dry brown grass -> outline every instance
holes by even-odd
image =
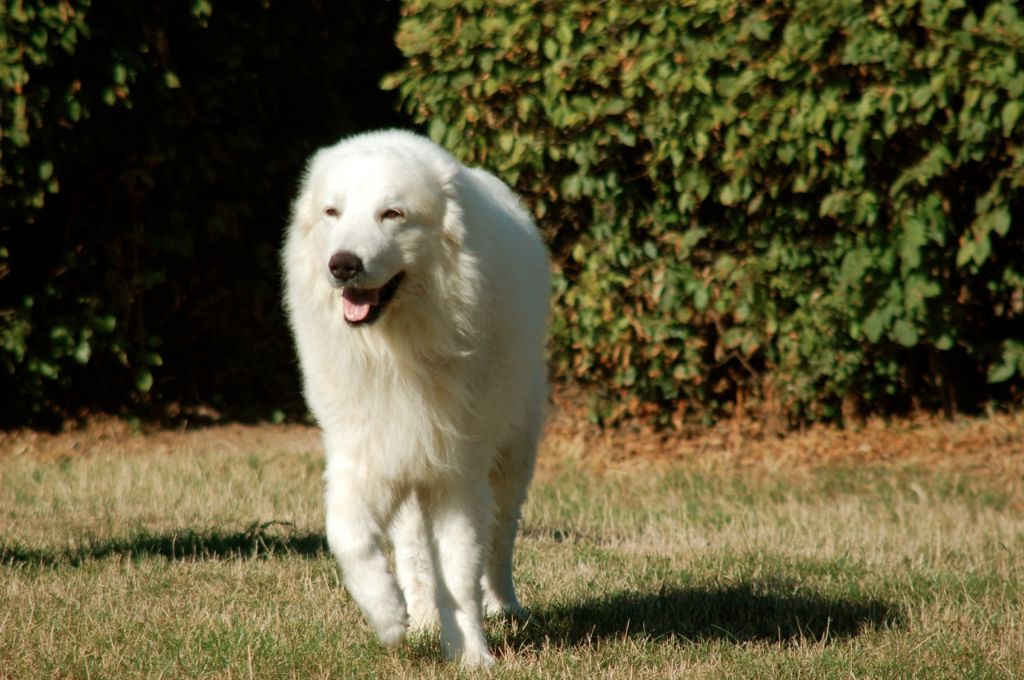
[[[679,437],[640,431],[598,432],[562,410],[553,416],[527,511],[517,566],[522,596],[537,616],[526,628],[492,621],[488,630],[503,662],[498,677],[1016,677],[1024,663],[1024,414],[995,414],[983,419],[870,422],[855,430],[814,428],[782,438],[736,422]],[[0,434],[0,677],[456,677],[459,670],[439,660],[438,642],[428,635],[393,653],[380,650],[340,586],[337,570],[323,547],[319,439],[312,427],[227,425],[181,432],[137,432],[124,422],[108,420],[57,435],[28,432]]]
[[[567,459],[591,471],[624,474],[662,466],[693,465],[714,469],[760,468],[799,475],[818,468],[885,463],[899,467],[916,466],[953,473],[960,471],[991,477],[994,482],[1002,483],[1019,507],[1024,510],[1024,411],[990,414],[983,418],[961,417],[951,421],[931,414],[890,421],[875,417],[853,428],[818,425],[782,434],[748,418],[728,421],[710,428],[690,428],[682,432],[664,432],[641,426],[606,430],[587,424],[582,409],[562,408],[549,418],[546,456],[541,457],[541,467],[558,469]]]
[[[980,418],[961,417],[951,421],[928,414],[891,421],[876,417],[849,429],[820,424],[783,434],[753,419],[734,419],[709,428],[689,427],[682,431],[658,431],[640,424],[605,430],[588,423],[583,408],[564,402],[549,416],[544,451],[540,461],[542,469],[559,466],[568,459],[598,473],[605,469],[623,471],[634,465],[691,462],[728,466],[760,464],[782,468],[889,461],[915,462],[949,469],[982,467],[997,472],[1015,473],[1024,469],[1024,412],[992,413]],[[227,424],[178,430],[133,427],[128,421],[112,418],[96,418],[84,424],[69,423],[67,431],[56,433],[22,430],[0,432],[0,455],[30,455],[44,460],[102,452],[119,455],[237,451],[257,454],[263,451],[300,452],[320,449],[318,429],[306,425]]]

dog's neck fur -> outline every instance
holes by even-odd
[[[479,376],[478,363],[488,359],[481,355],[488,329],[471,326],[471,320],[491,317],[478,308],[484,298],[476,288],[480,282],[472,278],[451,276],[447,267],[460,267],[460,255],[449,250],[450,261],[439,261],[435,271],[408,273],[397,296],[379,320],[367,327],[351,327],[344,321],[336,291],[327,287],[330,298],[319,309],[328,317],[321,321],[330,326],[339,344],[332,351],[338,360],[335,378],[349,383],[347,406],[338,414],[317,414],[318,418],[343,418],[350,434],[364,426],[377,431],[376,440],[381,442],[380,430],[394,430],[383,438],[387,447],[408,452],[409,459],[404,466],[380,472],[394,479],[422,477],[425,467],[435,471],[450,470],[455,461],[466,459],[457,451],[471,444],[480,385],[472,384],[473,376]],[[452,306],[445,310],[434,307],[430,300],[447,299]],[[394,428],[394,417],[404,419],[402,428]],[[437,323],[438,315],[445,315],[445,323]],[[473,267],[462,267],[462,271],[473,271]],[[390,441],[401,435],[404,441]],[[391,458],[393,467],[400,459]]]

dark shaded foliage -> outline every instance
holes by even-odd
[[[401,123],[389,96],[377,87],[381,75],[401,63],[393,42],[398,3],[353,2],[103,2],[68,0],[64,2],[7,2],[0,23],[3,93],[0,103],[0,351],[0,425],[75,416],[84,408],[115,411],[205,403],[267,418],[274,408],[300,408],[293,349],[280,313],[277,251],[304,160],[316,148],[355,131]]]

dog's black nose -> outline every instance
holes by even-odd
[[[358,256],[351,252],[347,251],[341,251],[332,255],[328,264],[329,270],[335,279],[344,282],[348,281],[360,274],[364,271],[363,262]]]

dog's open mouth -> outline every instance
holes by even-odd
[[[404,276],[404,272],[400,272],[379,288],[368,289],[364,288],[344,287],[342,291],[342,300],[344,317],[347,323],[354,326],[368,324],[378,319],[395,294]]]

